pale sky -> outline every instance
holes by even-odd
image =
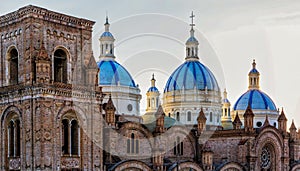
[[[247,91],[247,75],[251,68],[252,59],[256,59],[257,67],[261,75],[261,90],[268,94],[273,100],[278,108],[283,107],[290,124],[292,119],[295,119],[295,123],[300,127],[300,47],[300,1],[290,0],[223,0],[150,0],[112,0],[108,1],[100,0],[83,1],[75,0],[66,0],[62,1],[54,0],[1,0],[0,14],[2,15],[16,10],[21,7],[30,4],[40,6],[55,11],[96,21],[93,33],[93,45],[94,55],[97,61],[99,56],[98,39],[103,30],[106,10],[110,18],[111,30],[116,40],[116,60],[122,64],[132,75],[136,83],[140,85],[142,97],[141,109],[145,109],[145,94],[150,85],[151,74],[156,73],[157,86],[162,94],[166,81],[171,74],[185,59],[185,49],[184,44],[189,35],[190,12],[195,11],[196,36],[200,44],[200,61],[210,68],[217,79],[222,91],[226,87],[232,107],[240,95]]]

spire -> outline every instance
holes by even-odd
[[[263,123],[263,127],[269,126],[270,125],[268,117],[268,115],[266,115],[264,125]]]
[[[283,107],[280,115],[278,118],[278,121],[287,121],[287,119],[284,112]]]
[[[110,110],[115,111],[116,110],[112,100],[111,95],[109,95],[109,98],[107,103],[105,107],[105,110]]]
[[[110,95],[107,103],[104,107],[105,113],[105,117],[106,123],[110,126],[115,126],[116,119],[115,118],[115,113],[116,109],[111,98],[111,95]]]
[[[292,123],[290,128],[290,132],[294,131],[292,130],[297,130],[297,129],[294,123],[294,120],[292,120]]]
[[[203,110],[202,106],[201,109],[197,118],[198,123],[200,121],[206,121],[207,119],[203,111]]]
[[[258,89],[260,88],[259,83],[260,74],[256,68],[256,63],[254,58],[252,64],[252,69],[250,71],[248,75],[249,81],[249,83],[248,88],[251,89]]]
[[[207,119],[203,111],[203,110],[202,106],[201,109],[197,118],[197,130],[200,135],[203,131],[207,130],[206,129],[206,121]]]
[[[154,77],[154,73],[153,73],[151,81],[151,87],[155,87],[155,83],[156,81]]]
[[[253,126],[253,121],[254,115],[252,110],[250,106],[250,104],[248,104],[248,106],[243,116],[244,116],[244,124],[245,132],[249,132],[247,133],[251,132],[250,133],[254,131]]]
[[[105,32],[109,32],[109,27],[110,25],[108,21],[108,14],[106,12],[106,21],[104,25],[105,27]]]
[[[233,123],[242,123],[239,117],[238,112],[237,112],[234,120]]]
[[[192,12],[190,17],[191,19],[191,25],[190,23],[191,28],[190,32],[190,36],[186,43],[186,58],[184,59],[189,60],[196,60],[200,59],[198,57],[198,45],[199,45],[198,41],[194,36],[194,26],[195,26],[194,22],[194,18],[195,16],[193,12]]]

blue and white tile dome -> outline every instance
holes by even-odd
[[[165,87],[165,88],[164,92],[168,92],[176,90],[190,90],[195,88],[199,90],[205,90],[207,87],[207,90],[212,90],[219,91],[219,87],[217,82],[216,79],[211,71],[205,66],[197,60],[193,60],[195,61],[187,61],[185,62],[176,69],[169,78]]]
[[[113,60],[102,60],[97,63],[97,64],[100,70],[99,75],[99,85],[106,85],[119,86],[117,85],[132,87],[136,87],[136,85],[134,81],[128,71],[121,65],[117,62]]]
[[[268,95],[261,91],[256,89],[251,89],[253,90],[249,90],[240,97],[237,101],[234,106],[234,110],[246,110],[246,109],[248,105],[249,104],[252,110],[272,110],[276,111],[276,107],[274,103],[270,97]]]

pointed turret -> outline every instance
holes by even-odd
[[[160,103],[159,99],[160,93],[157,88],[155,84],[156,82],[154,75],[153,73],[151,81],[151,86],[148,90],[146,94],[147,98],[147,102],[146,113],[153,113],[157,111],[158,109],[158,107]]]
[[[113,36],[110,32],[109,29],[110,25],[108,21],[108,16],[106,16],[106,21],[104,25],[105,27],[105,32],[101,35],[99,40],[100,42],[100,60],[101,58],[105,58],[114,59],[115,58],[114,53],[114,42],[115,40]]]
[[[252,132],[254,131],[253,127],[253,123],[254,115],[252,110],[250,106],[249,104],[243,116],[244,118],[244,123],[245,131],[248,132]]]
[[[155,133],[161,134],[162,133],[165,131],[164,124],[164,122],[165,114],[161,105],[160,105],[155,115],[156,117],[156,122]]]
[[[286,133],[287,129],[287,119],[284,112],[283,107],[280,115],[278,118],[278,125],[279,123],[278,128],[281,132]]]
[[[263,126],[263,127],[270,126],[268,115],[266,115],[265,120]]]
[[[226,88],[223,93],[223,97],[224,97],[222,101],[222,116],[221,120],[222,126],[224,129],[232,129],[232,123],[230,111],[230,107],[231,105],[227,97],[227,93]]]
[[[260,74],[256,68],[256,64],[255,60],[253,60],[252,67],[252,68],[248,75],[249,79],[249,84],[248,88],[252,90],[253,89],[258,89],[260,88],[259,83]]]
[[[106,123],[110,126],[115,126],[115,113],[116,109],[111,98],[111,97],[110,95],[107,103],[104,107],[105,113],[105,117]]]
[[[289,127],[290,132],[290,136],[291,140],[296,140],[297,138],[297,129],[294,123],[294,120],[292,120],[292,123],[290,129]]]
[[[206,127],[206,121],[207,119],[203,111],[203,109],[202,107],[199,113],[199,116],[197,118],[197,123],[198,123],[197,125],[198,133],[203,133],[201,132],[205,131]]]
[[[234,120],[232,123],[233,125],[233,129],[241,129],[242,123],[239,117],[238,113],[237,112]]]
[[[195,23],[194,25],[194,20],[195,14],[194,16],[193,11],[190,17],[191,19],[191,25],[190,23],[191,28],[190,32],[190,36],[186,43],[186,58],[184,59],[189,60],[196,60],[200,59],[198,57],[198,47],[199,43],[197,39],[195,38],[194,33],[194,29]]]

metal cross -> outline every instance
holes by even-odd
[[[192,28],[192,30],[194,25],[195,27],[194,20],[195,15],[193,13],[193,10],[190,17],[191,19],[191,24],[190,25]]]

